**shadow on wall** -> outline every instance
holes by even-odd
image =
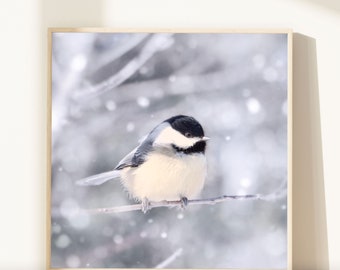
[[[293,119],[293,268],[297,270],[329,269],[328,248],[326,215],[324,183],[322,149],[320,115],[319,96],[317,66],[316,51],[316,41],[312,38],[299,34],[294,34],[293,39]]]

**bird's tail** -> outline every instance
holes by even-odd
[[[76,184],[80,186],[91,186],[100,185],[108,181],[119,177],[120,175],[119,171],[113,170],[114,171],[110,171],[94,175],[76,181]]]

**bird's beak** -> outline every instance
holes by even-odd
[[[201,138],[201,141],[207,141],[211,138],[205,136]]]

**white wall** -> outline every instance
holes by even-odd
[[[46,28],[54,26],[74,27],[81,26],[108,26],[122,28],[174,28],[178,27],[185,28],[290,28],[303,35],[295,35],[294,76],[294,202],[294,269],[340,269],[340,258],[338,254],[340,247],[340,219],[338,215],[340,180],[338,166],[340,158],[340,130],[339,119],[340,77],[339,73],[340,51],[340,4],[331,0],[318,1],[260,0],[256,1],[194,0],[132,0],[10,0],[2,3],[0,8],[1,36],[0,65],[1,82],[0,101],[1,145],[0,158],[2,171],[0,205],[0,269],[45,269],[45,223],[46,125]]]

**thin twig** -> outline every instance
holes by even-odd
[[[175,252],[162,262],[160,263],[156,266],[154,267],[157,269],[165,268],[166,267],[170,264],[178,257],[182,254],[183,250],[184,249],[180,248],[175,251]]]
[[[214,204],[232,200],[266,200],[266,196],[261,195],[257,194],[255,195],[225,195],[218,197],[205,199],[187,200],[187,206],[194,205],[214,205]],[[99,208],[83,210],[87,213],[92,214],[106,214],[126,212],[133,211],[142,210],[142,204],[132,204],[134,205],[129,205],[114,207]],[[175,206],[182,207],[182,203],[179,199],[178,201],[169,201],[153,202],[149,202],[148,209],[149,210],[153,208],[166,207],[170,208]]]
[[[109,50],[105,50],[100,53],[95,55],[96,59],[86,68],[88,68],[90,72],[96,72],[105,66],[121,58],[125,54],[133,50],[143,42],[150,34],[148,33],[138,33],[140,34],[133,35],[129,35],[124,38],[123,37],[119,43],[115,42],[115,44],[114,49]]]
[[[108,79],[103,81],[98,84],[87,89],[83,89],[75,93],[74,96],[75,99],[80,98],[90,98],[106,93],[106,92],[115,88],[120,85],[133,75],[136,71],[146,63],[153,55],[159,51],[163,50],[170,46],[171,46],[172,42],[171,38],[172,34],[168,33],[164,33],[160,35],[156,35],[152,36],[143,48],[138,56],[134,58],[117,72]]]

